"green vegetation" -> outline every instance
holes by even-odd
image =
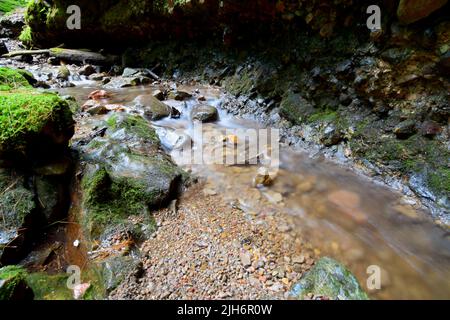
[[[67,124],[72,115],[66,102],[57,95],[52,93],[42,93],[32,90],[23,90],[12,92],[0,92],[0,128],[3,128],[0,132],[0,145],[18,145],[23,142],[27,135],[39,133],[50,120],[64,120],[61,124]]]
[[[0,269],[0,280],[5,281],[5,284],[0,287],[0,301],[11,300],[17,287],[24,284],[25,279],[27,272],[22,268],[17,266],[11,265],[13,266],[7,266]]]
[[[31,46],[32,44],[32,32],[30,27],[28,26],[26,26],[22,31],[19,37],[19,39],[23,44],[27,46]]]
[[[27,5],[28,1],[29,0],[1,0],[0,3],[0,12],[7,13],[12,11],[18,7],[24,7]]]
[[[313,268],[303,276],[299,283],[293,286],[291,295],[299,299],[304,299],[307,295],[311,293],[315,295],[323,296],[335,300],[368,300],[368,296],[362,289],[354,275],[344,266],[331,258],[325,257],[319,259]]]
[[[35,300],[73,300],[73,291],[68,288],[67,285],[68,274],[63,274],[49,275],[45,273],[34,273],[26,275],[26,281],[28,285],[32,288],[35,295]]]
[[[30,84],[29,83],[22,73],[18,70],[16,70],[4,67],[0,67],[0,91],[7,91],[20,88],[31,88]]]

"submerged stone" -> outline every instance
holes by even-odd
[[[316,296],[323,296],[331,299],[340,300],[367,300],[368,297],[359,284],[356,278],[342,265],[336,261],[327,257],[325,257],[318,260],[313,268],[307,273],[303,277],[298,283],[294,285],[289,296],[300,299],[304,299],[308,294],[312,294]]]

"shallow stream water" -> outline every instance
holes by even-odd
[[[247,140],[237,132],[230,137],[230,129],[265,129],[254,121],[237,118],[220,109],[223,95],[217,87],[178,87],[179,91],[194,92],[205,97],[207,104],[218,107],[220,121],[203,125],[202,132],[211,134],[215,139],[199,141],[194,134],[195,128],[190,118],[190,111],[197,102],[195,98],[184,102],[169,100],[164,102],[182,111],[179,119],[167,118],[153,123],[164,147],[181,166],[206,179],[209,192],[222,196],[226,200],[240,207],[249,218],[258,220],[263,215],[285,214],[290,217],[291,225],[279,227],[281,232],[294,228],[313,245],[317,254],[332,256],[349,267],[373,299],[450,299],[450,234],[431,222],[425,213],[402,200],[403,195],[322,158],[310,158],[306,150],[293,150],[281,146],[279,157],[280,163],[279,171],[273,173],[273,184],[267,187],[254,187],[255,174],[269,159],[267,154],[252,154],[251,148],[244,149],[249,159],[259,159],[259,163],[251,164],[190,163],[186,159],[186,154],[179,152],[178,148],[182,144],[196,150],[203,148],[204,152],[224,148],[225,155],[229,153],[236,154],[237,146]],[[141,87],[111,90],[112,96],[104,103],[125,105],[133,109],[133,99],[139,95],[152,93],[158,86]],[[90,83],[79,83],[77,87],[57,90],[62,94],[73,95],[81,105],[86,101],[89,93],[98,88]],[[368,270],[371,265],[381,269],[381,290],[367,288]],[[219,152],[219,160],[223,159]]]

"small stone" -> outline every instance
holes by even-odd
[[[442,130],[441,126],[437,123],[433,121],[426,121],[422,123],[420,132],[421,132],[422,135],[426,137],[432,137],[442,132]]]
[[[95,73],[96,73],[96,69],[91,65],[85,65],[79,70],[79,74],[82,75],[87,76],[87,77]]]
[[[413,120],[405,120],[397,125],[394,129],[393,131],[397,138],[402,139],[406,139],[416,133],[416,122]]]
[[[255,187],[262,186],[268,186],[272,185],[274,180],[270,173],[268,168],[262,167],[261,166],[258,170],[253,182],[253,184]]]
[[[242,250],[241,250],[240,254],[240,258],[241,262],[244,267],[248,267],[251,266],[251,255],[248,251]]]
[[[169,99],[180,101],[182,101],[190,99],[192,96],[192,95],[186,92],[180,91],[173,91],[169,93],[168,98]]]
[[[292,259],[292,262],[295,264],[303,264],[305,261],[305,257],[302,255],[298,256],[294,256]]]

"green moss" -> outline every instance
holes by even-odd
[[[0,3],[0,12],[7,13],[12,11],[18,7],[25,7],[28,1],[29,0],[1,0]]]
[[[61,274],[51,275],[44,273],[33,273],[26,276],[26,281],[28,285],[32,288],[35,295],[35,300],[73,300],[73,291],[67,287],[68,274]]]
[[[337,117],[337,115],[336,111],[324,111],[322,112],[318,112],[313,114],[309,116],[307,121],[310,122],[330,122],[334,121]]]
[[[29,134],[38,134],[48,122],[52,120],[59,125],[63,126],[72,123],[72,114],[66,102],[57,95],[52,93],[42,93],[32,90],[21,90],[23,91],[5,92],[0,92],[0,145],[5,146],[20,146]]]
[[[27,273],[24,269],[18,266],[11,265],[6,267],[0,268],[0,280],[6,281],[4,285],[0,289],[0,301],[11,300],[14,293],[16,287],[25,281],[25,276],[26,278]]]
[[[21,72],[21,71],[8,68],[4,67],[0,67],[0,91],[6,91],[21,88],[31,88],[30,84]]]
[[[427,181],[430,188],[432,190],[437,193],[449,196],[450,194],[450,168],[446,168],[442,167],[443,168],[438,168],[437,170],[430,173],[428,177],[428,181]]]
[[[85,175],[82,181],[82,187],[85,193],[84,205],[89,211],[84,224],[87,225],[94,237],[100,235],[108,225],[121,224],[129,215],[149,214],[147,203],[155,196],[148,192],[145,185],[139,183],[138,180],[123,178],[112,180],[105,167],[92,173]]]
[[[155,131],[145,119],[139,116],[134,116],[120,117],[117,115],[113,115],[106,120],[108,127],[112,130],[125,129],[129,133],[141,139],[154,142],[159,144],[159,138]]]
[[[314,267],[306,274],[302,278],[299,283],[293,286],[291,293],[291,296],[301,299],[304,299],[308,294],[312,294],[327,297],[336,300],[367,300],[368,296],[363,290],[354,276],[346,267],[331,258],[325,257],[318,260]]]
[[[22,30],[22,31],[19,37],[19,40],[26,46],[31,46],[33,42],[32,37],[32,32],[31,27],[27,26]]]

